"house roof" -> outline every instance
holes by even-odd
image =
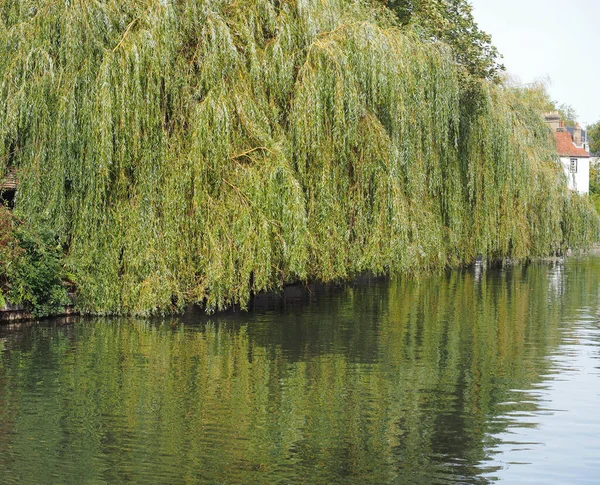
[[[572,134],[567,131],[557,132],[555,134],[558,152],[561,157],[569,157],[588,158],[592,156],[588,153],[585,149],[577,147],[573,142]]]

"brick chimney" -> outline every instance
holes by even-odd
[[[580,146],[582,145],[582,130],[581,126],[577,123],[576,124],[573,133],[573,140],[575,144],[575,145]]]
[[[545,113],[545,120],[546,124],[550,127],[553,132],[557,131],[560,127],[560,120],[561,122],[560,114],[556,111],[551,112]]]

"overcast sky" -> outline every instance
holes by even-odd
[[[552,98],[560,103],[565,103],[575,107],[579,122],[590,124],[600,120],[600,54],[598,48],[600,13],[600,0],[470,0],[474,8],[474,16],[480,28],[491,35],[493,43],[504,57],[503,62],[510,74],[516,76],[524,84],[543,78],[549,78],[549,91]]]

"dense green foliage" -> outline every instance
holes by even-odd
[[[7,298],[14,304],[23,304],[29,307],[34,317],[40,317],[54,314],[69,302],[66,290],[62,284],[63,269],[62,264],[62,249],[57,242],[56,234],[49,230],[33,230],[25,224],[15,221],[11,213],[5,208],[0,205],[0,307],[4,305]]]
[[[590,198],[597,212],[600,214],[600,172],[598,164],[593,162],[590,165],[590,181],[589,190]]]
[[[13,224],[12,217],[9,210],[0,205],[0,308],[4,307],[6,303],[6,299],[5,295],[7,290],[7,270],[11,262],[18,257],[15,244],[14,244],[12,228]]]
[[[593,157],[590,167],[590,196],[597,212],[600,214],[600,167]],[[600,121],[586,127],[590,153],[595,157],[600,156]]]
[[[500,62],[501,55],[491,41],[491,37],[479,28],[473,16],[472,7],[469,0],[383,0],[387,5],[397,16],[402,25],[410,25],[416,27],[424,40],[434,39],[446,43],[451,47],[453,56],[469,73],[477,78],[488,79],[494,81],[500,81],[500,73],[506,69]]]
[[[587,134],[589,142],[590,150],[591,153],[596,156],[600,156],[600,121],[599,121],[587,127]]]
[[[252,0],[244,3],[219,0],[60,2],[0,2],[0,174],[10,166],[18,168],[20,183],[15,210],[24,220],[62,235],[68,266],[78,287],[78,302],[84,312],[145,314],[180,310],[188,303],[203,302],[209,310],[247,302],[251,293],[306,279],[342,280],[364,270],[395,273],[456,266],[477,256],[523,258],[554,253],[587,244],[598,235],[598,219],[586,201],[568,192],[548,129],[527,93],[482,81],[464,84],[446,46],[423,42],[409,30],[402,34],[389,10],[350,0]]]

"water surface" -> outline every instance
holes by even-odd
[[[180,319],[153,321],[126,319],[81,319],[67,325],[57,321],[15,329],[0,329],[0,484],[87,483],[253,483],[370,484],[597,483],[600,476],[600,304],[600,257],[586,258],[483,271],[478,268],[415,280],[371,281],[344,288],[316,288],[305,297],[278,302],[271,309],[215,316],[189,315]]]

